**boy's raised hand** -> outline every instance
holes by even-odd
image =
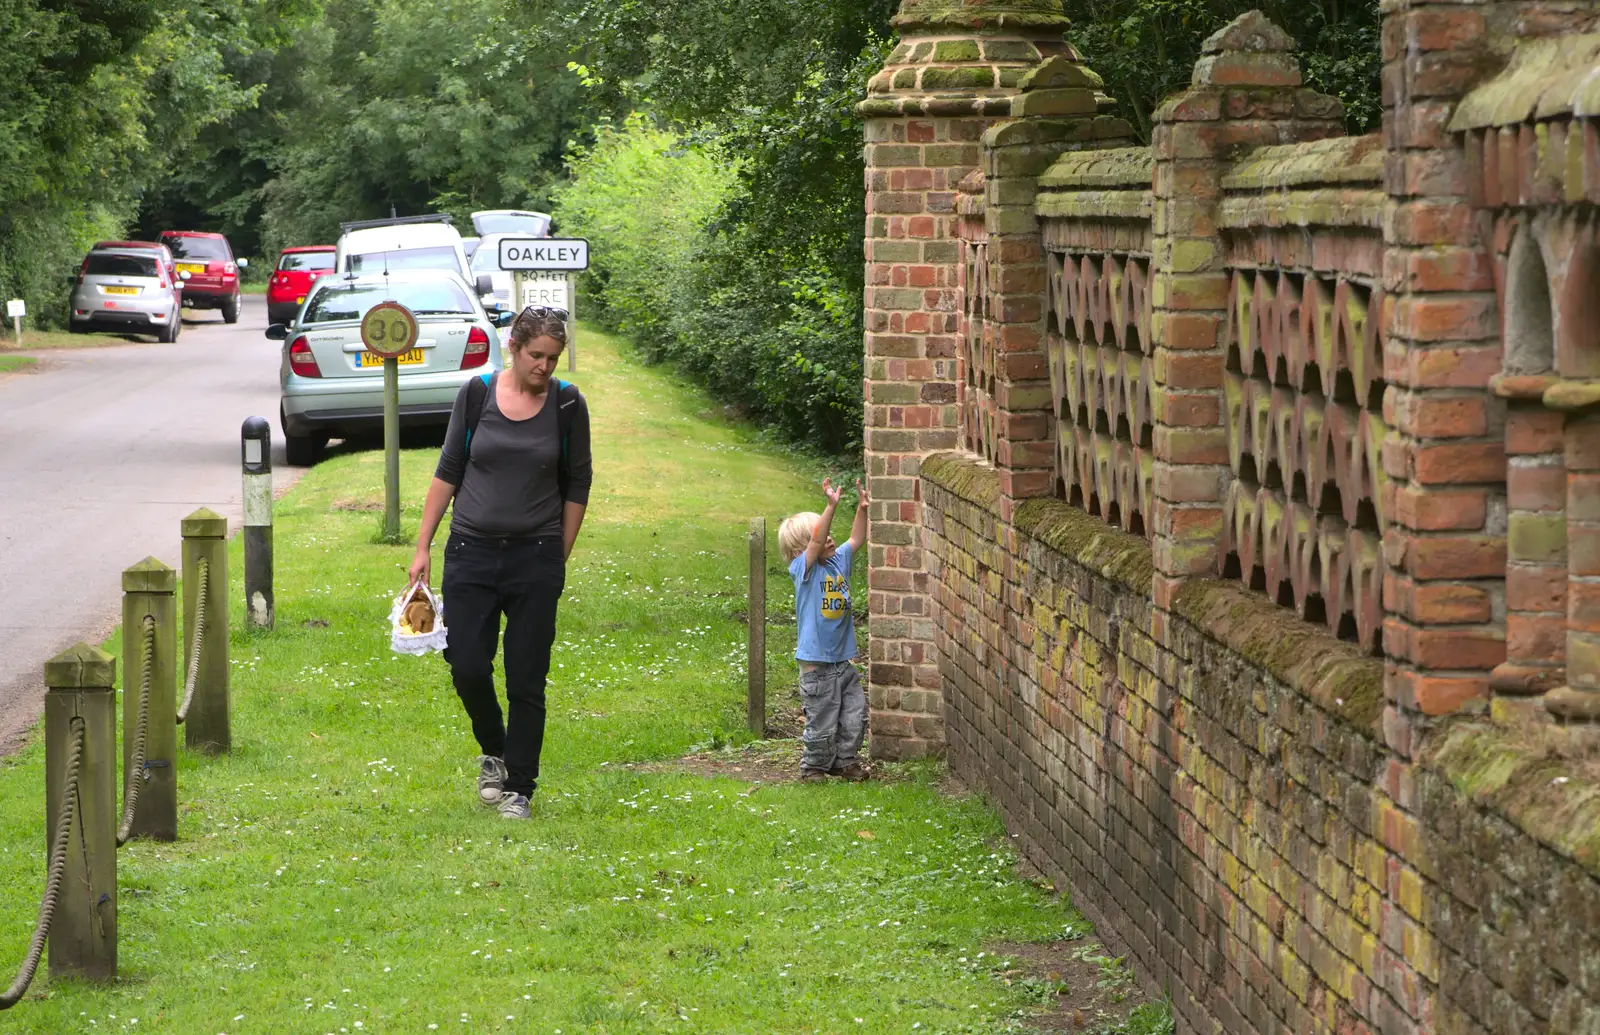
[[[830,506],[837,506],[842,496],[842,488],[833,486],[832,482],[831,478],[825,478],[822,484],[823,493]]]
[[[869,492],[867,488],[860,479],[855,479],[855,486],[858,496],[858,507],[865,508],[870,504],[870,499]]]

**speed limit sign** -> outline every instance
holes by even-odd
[[[386,359],[396,359],[408,352],[416,345],[419,333],[416,317],[408,308],[397,302],[387,301],[373,306],[364,316],[361,325],[361,339],[367,350]]]

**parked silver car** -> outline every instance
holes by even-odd
[[[74,282],[70,303],[69,330],[80,333],[98,330],[154,334],[161,343],[175,342],[181,330],[182,285],[188,273],[174,275],[159,246],[130,243],[126,246],[95,247],[88,253]]]
[[[398,360],[401,427],[447,423],[459,388],[470,378],[505,366],[497,326],[510,323],[514,313],[492,320],[467,285],[455,273],[433,270],[392,270],[390,274],[328,275],[320,278],[292,324],[271,324],[266,337],[285,342],[282,355],[280,420],[289,464],[311,466],[329,439],[382,428],[382,359],[364,349],[359,328],[363,316],[381,301],[396,301],[410,309],[419,321],[419,339],[415,348]]]

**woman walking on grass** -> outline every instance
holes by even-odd
[[[566,311],[530,305],[518,316],[509,333],[510,368],[467,382],[456,399],[436,473],[427,495],[410,577],[413,584],[430,580],[432,540],[447,507],[454,501],[451,530],[445,546],[443,585],[449,641],[444,655],[482,753],[477,785],[480,800],[510,819],[527,819],[538,776],[546,717],[545,693],[566,566],[582,525],[592,480],[589,415],[579,390],[552,377],[567,340]],[[504,720],[492,677],[502,614],[505,618],[504,663],[509,715]]]

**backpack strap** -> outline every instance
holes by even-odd
[[[558,429],[561,443],[561,454],[558,466],[558,488],[563,501],[566,499],[571,476],[569,452],[569,442],[571,431],[575,421],[580,393],[576,385],[556,379],[556,393]]]
[[[475,431],[480,423],[487,400],[488,389],[495,372],[490,371],[480,375],[467,383],[466,419],[467,423],[464,450],[464,459],[470,459],[471,440]]]

